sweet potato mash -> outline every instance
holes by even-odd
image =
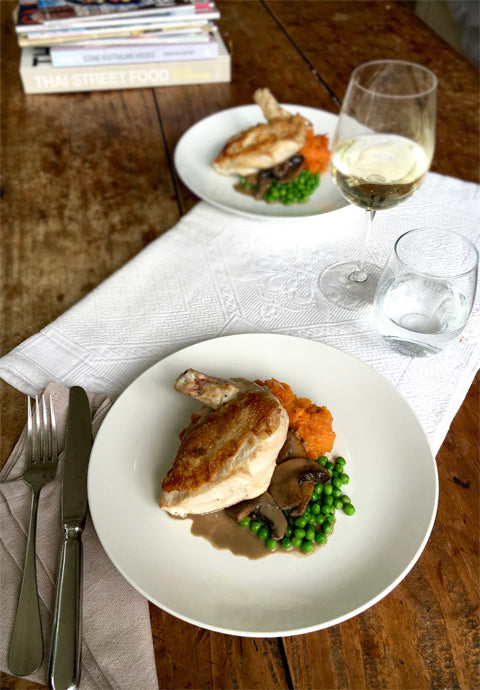
[[[267,386],[280,401],[287,412],[289,417],[289,426],[303,442],[309,458],[315,459],[332,450],[336,435],[332,429],[332,413],[324,406],[320,407],[307,398],[300,398],[295,395],[289,385],[274,379],[263,381],[256,381],[259,385]]]

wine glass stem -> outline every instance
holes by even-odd
[[[374,210],[366,210],[365,213],[364,229],[360,253],[357,263],[357,268],[350,274],[349,279],[355,282],[364,282],[368,279],[368,273],[364,270],[366,250],[368,245],[371,230],[376,211]]]

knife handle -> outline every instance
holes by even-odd
[[[60,562],[50,656],[49,673],[49,690],[65,690],[78,687],[80,678],[81,638],[82,547],[82,529],[77,526],[65,528]]]

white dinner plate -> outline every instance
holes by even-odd
[[[112,406],[96,437],[89,466],[88,491],[91,516],[102,545],[115,566],[136,589],[157,606],[186,621],[208,629],[236,635],[265,637],[291,635],[325,628],[356,615],[379,601],[403,579],[422,553],[433,525],[437,507],[438,485],[436,465],[420,423],[401,395],[378,373],[355,358],[329,346],[300,338],[270,334],[243,334],[208,340],[178,351],[155,364],[131,384]],[[161,483],[178,449],[178,435],[199,403],[174,391],[173,380],[189,366],[213,375],[268,379],[274,377],[291,385],[294,392],[330,409],[337,437],[333,453],[344,455],[351,480],[347,490],[356,509],[354,517],[338,512],[335,528],[326,546],[305,557],[279,550],[255,561],[213,547],[207,540],[190,534],[191,520],[171,519],[158,505]]]
[[[212,160],[218,155],[229,138],[244,129],[265,121],[259,105],[247,105],[224,110],[203,119],[191,127],[180,139],[175,150],[174,160],[176,169],[184,184],[195,194],[204,200],[225,210],[248,217],[265,220],[272,219],[279,220],[315,216],[342,208],[349,205],[335,187],[329,172],[322,174],[319,187],[306,203],[287,206],[280,204],[269,204],[237,192],[232,187],[239,180],[238,176],[223,176],[215,172],[212,166]],[[327,134],[331,143],[338,117],[327,112],[309,107],[283,104],[284,108],[293,113],[299,113],[312,122],[315,134]]]

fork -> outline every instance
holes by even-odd
[[[45,396],[35,396],[35,413],[32,412],[32,398],[27,398],[27,441],[26,446],[27,460],[23,476],[24,481],[32,488],[31,510],[24,569],[16,616],[9,651],[9,669],[14,675],[23,676],[32,673],[41,665],[43,658],[43,641],[38,600],[35,559],[35,548],[38,499],[41,488],[56,476],[58,461],[57,435],[54,411],[51,396],[49,396],[49,414],[47,414],[47,406]]]

